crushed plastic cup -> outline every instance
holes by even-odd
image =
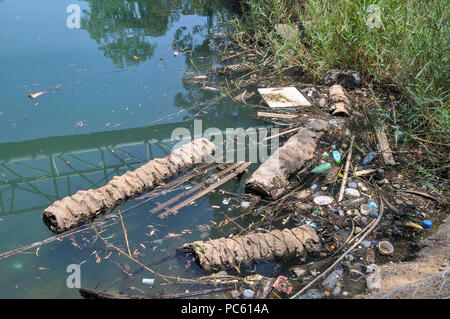
[[[386,241],[382,241],[378,243],[378,248],[381,254],[386,255],[390,255],[393,253],[394,249],[393,245],[390,242]]]
[[[334,200],[332,197],[328,196],[318,196],[313,199],[313,200],[316,204],[321,206],[324,205],[328,205],[335,201]]]
[[[367,204],[362,204],[360,207],[360,212],[361,214],[366,216],[369,215],[370,211],[371,211],[371,207]]]

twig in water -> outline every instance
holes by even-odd
[[[292,129],[282,132],[278,134],[274,135],[264,138],[264,140],[262,141],[270,140],[275,138],[281,136],[298,131],[299,130],[304,127],[299,127]]]
[[[121,212],[119,211],[121,210],[118,210],[118,214],[120,218],[121,223],[124,235],[127,247],[129,256],[131,257],[132,256],[131,254],[131,250],[130,250],[128,238],[126,228],[125,228]]]

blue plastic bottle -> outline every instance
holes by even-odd
[[[371,200],[370,199],[368,204],[370,208],[369,215],[372,218],[377,218],[378,216],[378,211],[377,206],[375,202],[376,201]]]
[[[339,152],[340,151],[333,151],[332,156],[333,154],[333,159],[334,159],[336,163],[340,163],[341,161],[341,156]]]
[[[373,160],[376,156],[376,154],[374,152],[370,152],[363,160],[362,164],[363,166],[367,164],[368,164],[373,161]]]

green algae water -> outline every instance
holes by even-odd
[[[208,106],[221,93],[205,90],[186,81],[189,77],[209,73],[221,64],[217,56],[225,40],[219,34],[224,32],[225,22],[234,14],[232,6],[222,1],[180,0],[83,0],[0,0],[0,254],[44,239],[53,235],[41,221],[42,211],[55,201],[84,189],[101,187],[115,176],[136,168],[151,159],[168,155],[172,148],[171,135],[175,128],[193,128],[194,120],[202,120],[203,128],[258,127],[266,124],[253,119],[250,107],[224,100]],[[165,285],[162,279],[145,270],[135,273],[141,267],[106,247],[91,228],[87,228],[82,233],[0,260],[0,298],[80,298],[78,290],[68,287],[68,265],[80,265],[82,287],[118,293],[158,295],[179,292],[196,288],[189,285]],[[224,235],[223,231],[214,231],[210,226],[232,212],[223,204],[224,196],[217,193],[205,197],[185,208],[175,217],[162,221],[148,212],[158,203],[171,198],[169,194],[131,210],[124,217],[132,250],[140,261],[161,274],[191,278],[202,275],[201,271],[186,261],[172,255],[185,242]],[[125,250],[125,244],[120,223],[103,230],[102,237]],[[230,191],[242,190],[242,182],[230,182],[224,188]],[[138,203],[132,199],[118,208],[124,210]],[[142,283],[143,278],[156,279],[153,286]],[[34,100],[27,95],[44,92]],[[203,110],[195,105],[207,106]]]

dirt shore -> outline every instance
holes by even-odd
[[[357,296],[361,298],[368,298],[380,296],[391,291],[396,288],[409,283],[424,279],[442,272],[450,268],[450,219],[448,216],[441,226],[431,235],[419,242],[421,249],[418,251],[417,256],[414,260],[408,262],[390,263],[383,265],[381,269],[382,280],[381,285],[381,289],[369,295]],[[419,296],[422,298],[436,298],[436,289],[424,289]],[[400,292],[395,294],[395,298],[411,298],[407,295],[403,295]],[[408,294],[405,290],[404,294]]]

